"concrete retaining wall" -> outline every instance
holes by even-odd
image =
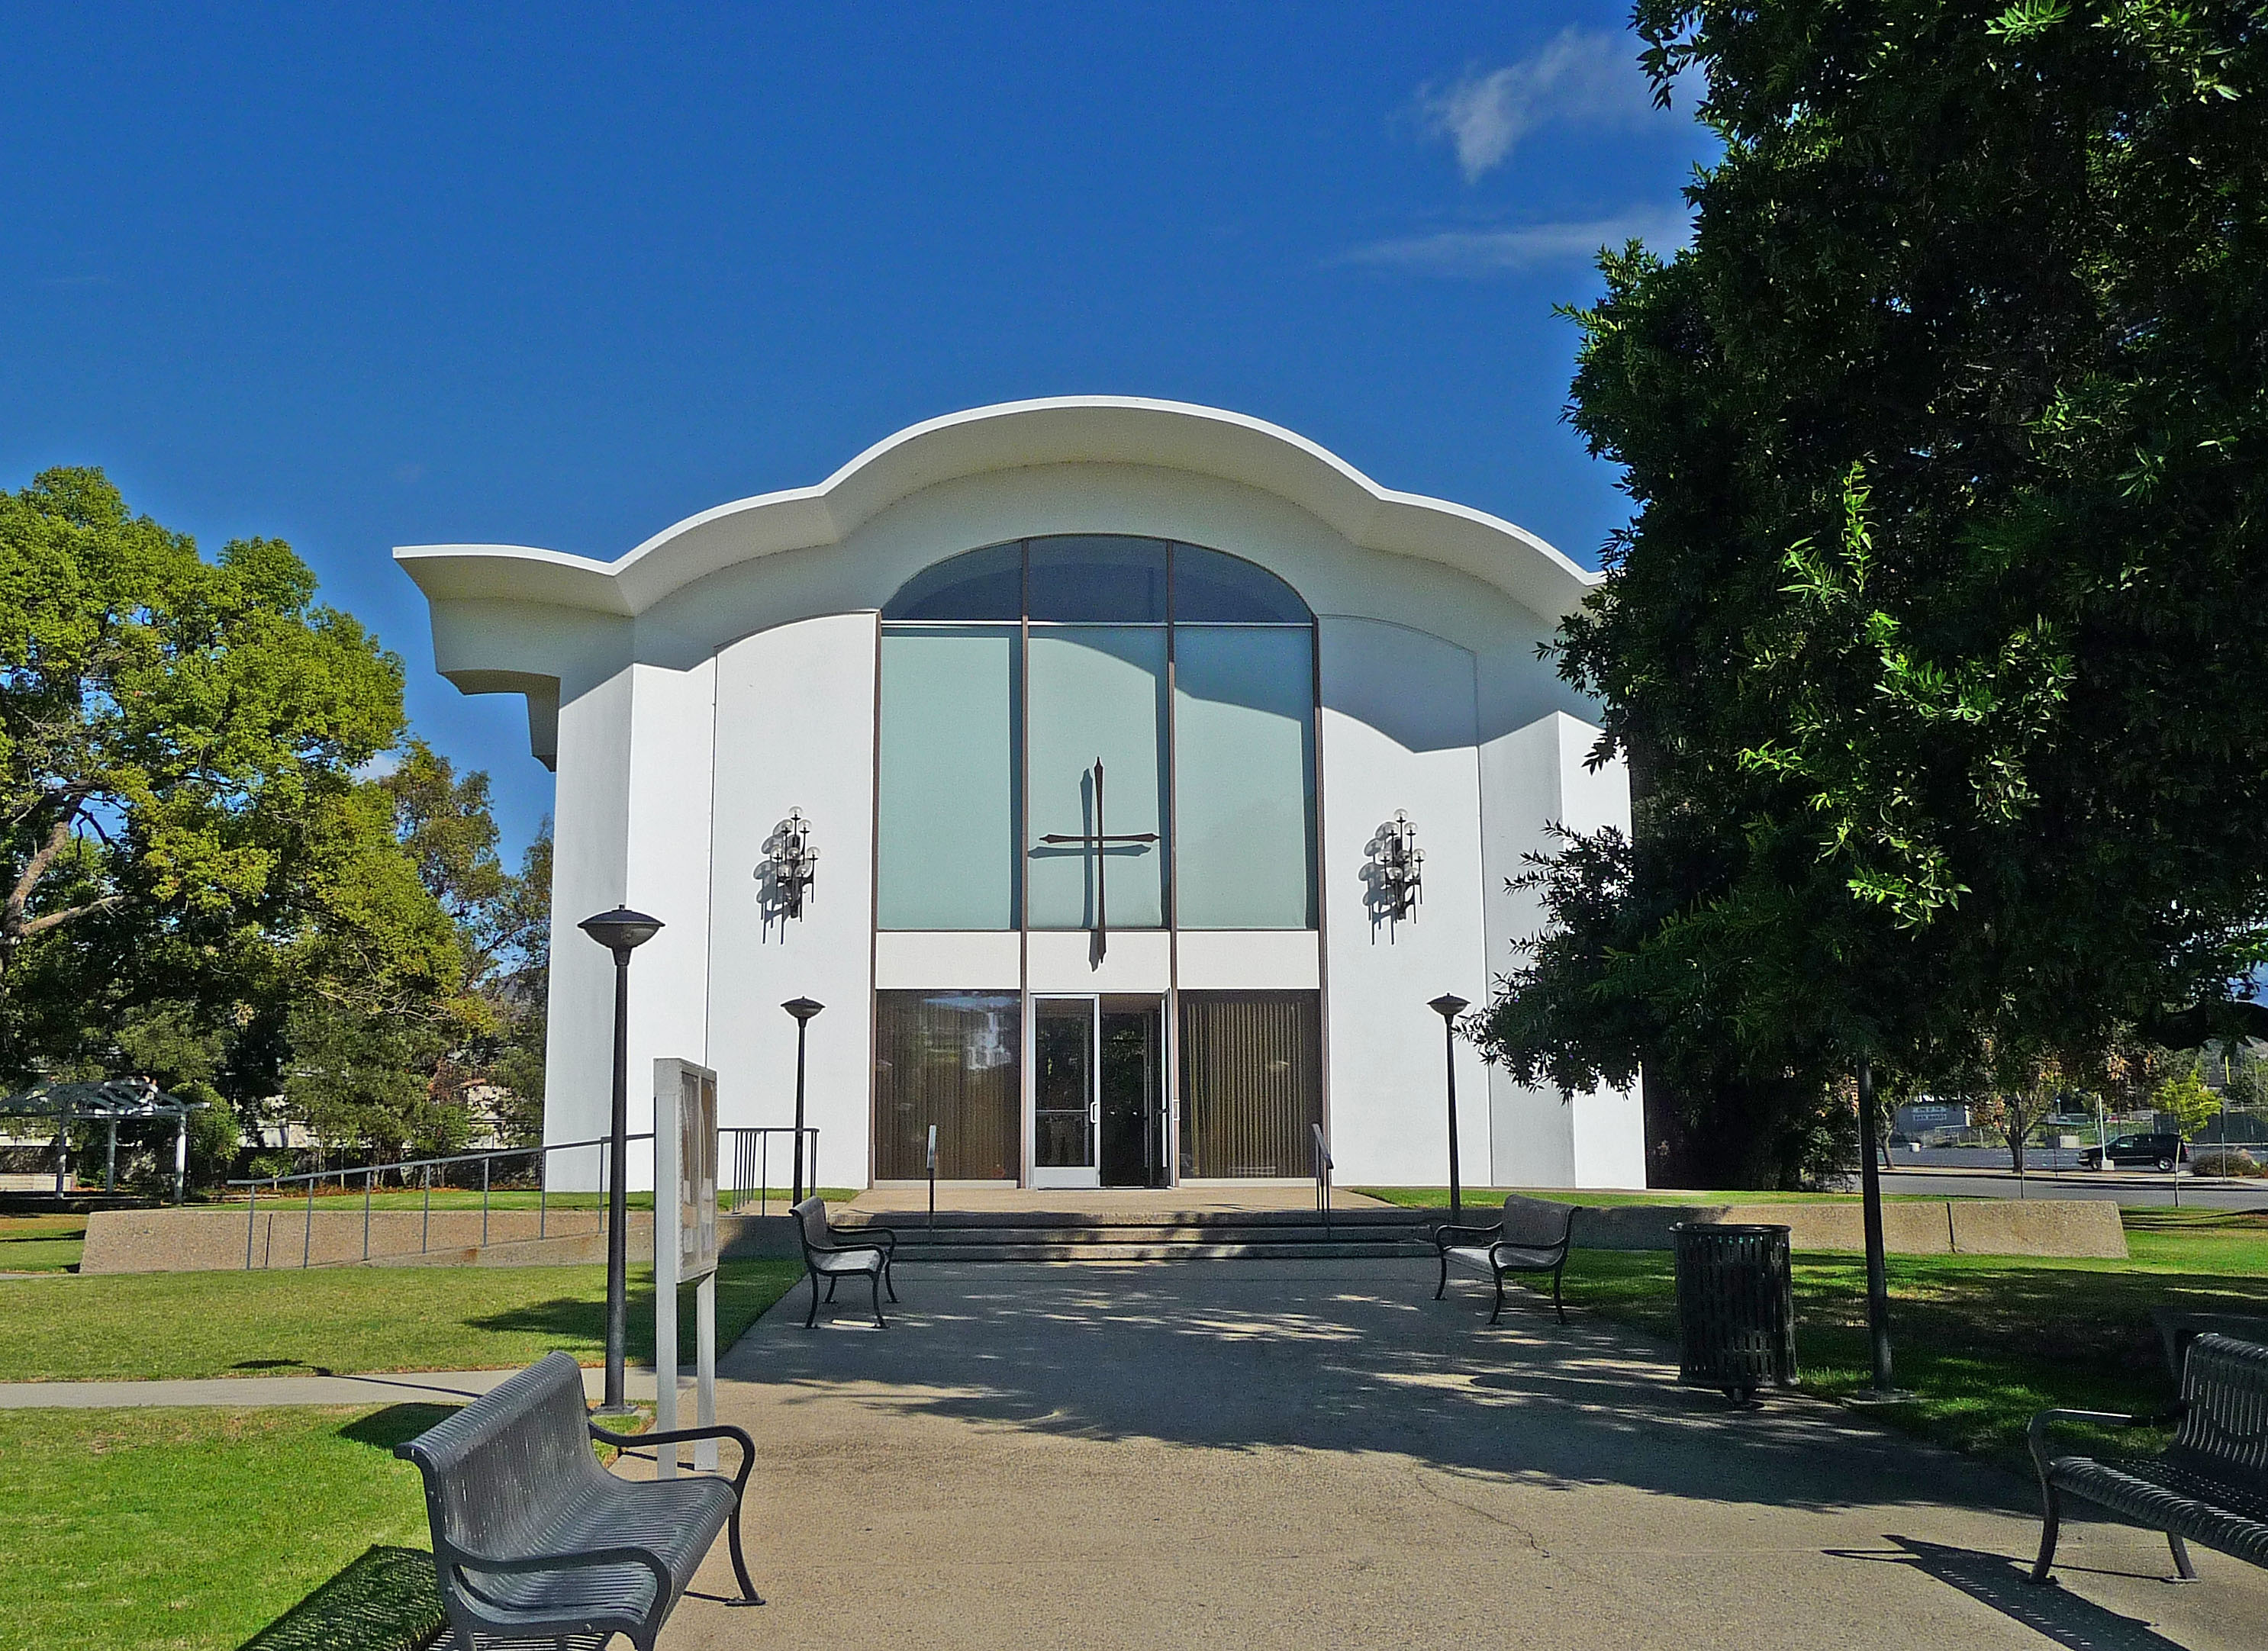
[[[254,1212],[185,1208],[97,1212],[90,1215],[81,1272],[87,1274],[245,1269],[248,1238],[253,1269],[292,1269],[310,1266],[357,1264],[365,1261],[362,1211],[318,1207],[311,1218],[304,1207],[284,1203]],[[546,1219],[531,1210],[490,1211],[484,1246],[480,1211],[434,1211],[429,1225],[420,1211],[373,1210],[369,1217],[368,1266],[559,1266],[602,1264],[606,1258],[605,1234],[595,1209],[572,1208],[550,1211]],[[720,1219],[720,1253],[733,1258],[799,1255],[790,1218],[747,1216]],[[628,1218],[628,1248],[633,1266],[652,1261],[652,1214],[633,1209]]]
[[[1885,1248],[1896,1254],[1992,1254],[2125,1258],[2129,1253],[2117,1205],[2109,1200],[1955,1200],[1891,1201],[1883,1205]],[[1863,1209],[1855,1202],[1778,1202],[1628,1206],[1587,1208],[1573,1229],[1576,1247],[1616,1250],[1661,1250],[1672,1247],[1671,1227],[1684,1221],[1786,1225],[1796,1251],[1863,1251]]]

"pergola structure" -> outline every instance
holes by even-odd
[[[189,1113],[210,1104],[167,1096],[148,1077],[130,1077],[92,1082],[50,1082],[0,1101],[0,1118],[34,1118],[52,1122],[56,1152],[55,1193],[63,1197],[70,1167],[70,1125],[95,1120],[107,1125],[104,1191],[114,1191],[118,1126],[121,1122],[169,1119],[175,1120],[174,1202],[185,1197]]]

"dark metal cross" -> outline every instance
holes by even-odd
[[[1040,841],[1051,845],[1078,844],[1095,855],[1095,921],[1093,928],[1098,960],[1107,950],[1107,849],[1111,844],[1153,844],[1160,840],[1157,833],[1109,833],[1106,832],[1103,807],[1104,766],[1099,758],[1091,770],[1094,788],[1094,831],[1076,834],[1049,833],[1042,835]]]

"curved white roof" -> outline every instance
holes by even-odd
[[[972,409],[917,424],[869,448],[816,487],[768,494],[716,507],[677,523],[612,562],[538,548],[508,546],[423,546],[398,547],[394,555],[431,600],[523,600],[627,618],[718,569],[758,556],[838,543],[874,515],[924,488],[966,476],[1041,465],[1097,461],[1183,471],[1244,484],[1286,498],[1364,548],[1431,560],[1484,579],[1548,620],[1572,609],[1598,579],[1526,529],[1466,506],[1387,489],[1317,444],[1259,419],[1202,406],[1138,398],[1095,396],[1035,400]]]

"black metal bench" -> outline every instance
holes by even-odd
[[[897,1235],[887,1227],[836,1228],[828,1222],[824,1201],[814,1194],[792,1207],[812,1288],[812,1300],[806,1327],[815,1327],[821,1277],[827,1280],[827,1302],[833,1302],[836,1282],[844,1275],[869,1276],[877,1327],[887,1327],[881,1310],[881,1295],[886,1289],[893,1304],[898,1302],[889,1273]]]
[[[1443,1225],[1433,1229],[1441,1272],[1434,1300],[1441,1300],[1452,1265],[1488,1275],[1495,1287],[1495,1301],[1489,1324],[1498,1324],[1504,1303],[1505,1279],[1516,1274],[1551,1274],[1553,1305],[1560,1323],[1565,1322],[1562,1293],[1562,1278],[1571,1239],[1572,1222],[1580,1207],[1513,1194],[1506,1198],[1501,1222],[1489,1226]]]
[[[740,1427],[717,1427],[635,1435],[614,1435],[588,1420],[580,1368],[570,1354],[554,1353],[395,1450],[418,1465],[423,1479],[439,1589],[460,1651],[472,1651],[485,1640],[548,1640],[563,1644],[572,1636],[625,1634],[642,1651],[652,1651],[656,1637],[718,1534],[729,1527],[731,1556],[745,1604],[760,1604],[745,1562],[740,1531],[743,1493],[753,1463],[753,1442]],[[628,1448],[709,1438],[737,1441],[743,1458],[733,1479],[704,1473],[648,1481],[622,1480],[599,1464],[592,1441]]]
[[[2043,1536],[2031,1581],[2047,1582],[2058,1537],[2062,1497],[2073,1496],[2166,1535],[2180,1578],[2196,1580],[2185,1542],[2192,1540],[2258,1566],[2268,1567],[2268,1346],[2213,1333],[2191,1339],[2183,1362],[2180,1403],[2169,1415],[2153,1418],[2067,1409],[2043,1411],[2031,1420],[2028,1438],[2043,1490]],[[2049,1451],[2048,1430],[2060,1422],[2088,1422],[2110,1426],[2161,1425],[2178,1420],[2176,1435],[2163,1453],[2153,1457],[2105,1460],[2079,1455],[2054,1456]]]

